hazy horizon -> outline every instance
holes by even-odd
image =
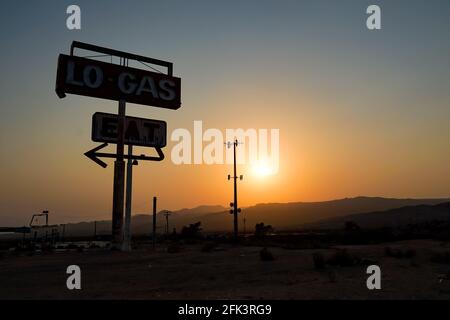
[[[330,202],[337,202],[345,200],[368,199],[399,200],[415,200],[419,201],[432,200],[444,200],[444,202],[450,201],[450,197],[428,198],[398,198],[380,197],[374,196],[370,197],[366,196],[355,196],[353,197],[349,197],[334,199],[328,199],[316,201],[301,201],[279,202],[262,202],[246,206],[242,206],[242,210],[250,208],[255,208],[259,206],[281,205],[302,204],[324,204]],[[98,221],[111,221],[111,212],[106,212],[97,214],[96,218],[91,215],[84,216],[80,215],[69,217],[59,214],[54,215],[50,211],[49,224],[68,224],[73,223],[73,224]],[[219,204],[201,204],[191,207],[183,207],[170,210],[173,213],[180,213],[180,211],[188,211],[188,213],[196,213],[196,209],[207,207],[219,207],[225,211],[229,210],[228,206]],[[18,223],[7,225],[2,225],[2,227],[10,227],[27,226],[32,214],[40,213],[39,209],[38,211],[31,213],[29,217],[26,216],[23,224]],[[150,216],[153,214],[152,207],[146,212],[132,212],[132,217],[145,215]],[[159,207],[156,212],[159,214],[167,211],[169,209]],[[211,213],[218,213],[223,211],[214,210],[206,212],[206,214]],[[38,220],[41,222],[35,222],[39,225],[44,220]],[[228,229],[228,225],[224,225],[224,229]],[[367,212],[359,212],[363,214]]]
[[[58,53],[68,53],[71,42],[76,40],[174,62],[174,74],[182,79],[182,107],[177,111],[127,104],[127,115],[164,120],[168,125],[168,145],[164,150],[167,158],[162,162],[141,163],[134,168],[133,213],[151,212],[152,196],[158,196],[158,208],[173,210],[207,204],[227,206],[232,199],[232,182],[226,180],[233,167],[229,165],[174,165],[169,157],[174,143],[170,141],[170,133],[179,127],[193,131],[193,121],[202,120],[205,128],[257,128],[280,128],[280,165],[278,174],[267,176],[257,175],[247,166],[237,166],[244,179],[239,185],[239,205],[245,207],[259,203],[312,202],[363,195],[396,198],[447,198],[450,190],[450,127],[447,122],[450,117],[450,44],[449,1],[376,1],[382,9],[383,29],[372,32],[365,27],[366,9],[372,1],[247,1],[243,2],[175,1],[80,1],[76,3],[82,9],[82,31],[70,31],[65,26],[67,2],[35,2],[19,1],[2,4],[0,39],[2,43],[0,111],[1,181],[0,226],[26,224],[33,213],[49,209],[52,221],[111,219],[113,168],[111,160],[107,169],[102,169],[82,154],[98,145],[91,141],[91,116],[96,112],[117,113],[117,102],[71,95],[59,100],[54,91]]]

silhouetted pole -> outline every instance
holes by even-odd
[[[157,197],[153,197],[153,229],[152,236],[153,244],[153,248],[155,248],[156,242],[156,219],[157,201]]]
[[[118,131],[117,156],[114,166],[114,180],[113,197],[112,230],[112,247],[115,249],[121,249],[123,220],[124,198],[124,176],[125,172],[124,159],[124,133],[125,111],[125,100],[120,100],[119,103]]]
[[[124,151],[125,116],[126,110],[126,103],[123,99],[119,101],[118,107],[117,146],[116,152],[117,156],[114,165],[113,203],[112,222],[112,248],[121,250],[122,248],[123,232],[122,234],[123,222],[124,198],[124,179],[125,174]],[[126,65],[127,59],[121,58],[121,65]]]
[[[231,210],[233,214],[234,235],[234,239],[237,240],[238,236],[238,213],[242,211],[241,210],[238,206],[237,185],[237,180],[238,178],[237,174],[236,153],[236,149],[239,143],[237,139],[232,143],[233,145],[233,173],[234,191],[234,199],[233,203],[229,204],[233,207],[233,210]],[[228,142],[227,145],[229,147],[231,146],[231,142]],[[243,177],[242,175],[239,177],[241,181]],[[229,174],[228,179],[229,181],[231,178]]]
[[[238,218],[237,214],[238,206],[237,200],[238,202],[237,195],[237,182],[236,163],[236,149],[238,142],[236,139],[234,143],[233,142],[234,154],[234,236],[236,240],[238,236]]]
[[[170,234],[169,233],[169,220],[170,212],[168,211],[167,210],[164,214],[164,215],[166,219],[166,235]]]
[[[130,157],[127,162],[126,185],[125,215],[124,236],[123,251],[131,251],[131,220],[132,198],[132,181],[133,161],[131,158],[133,151],[133,146],[128,144],[128,154]]]
[[[94,221],[94,241],[96,239],[97,233],[97,221]]]

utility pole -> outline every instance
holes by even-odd
[[[237,240],[238,236],[238,214],[242,211],[240,210],[242,209],[238,208],[237,185],[237,178],[238,180],[236,165],[236,149],[239,143],[237,139],[233,142],[228,142],[226,143],[229,149],[233,144],[233,161],[234,159],[233,168],[234,175],[232,177],[228,174],[228,180],[232,180],[230,179],[233,178],[234,182],[234,202],[230,203],[230,207],[234,207],[230,211],[233,215],[234,221],[233,226],[234,224],[234,239]],[[243,175],[240,175],[239,178],[241,180],[243,179]]]
[[[153,245],[153,249],[155,249],[156,243],[156,220],[157,202],[157,197],[153,197],[153,228],[152,237]]]
[[[169,235],[169,216],[171,215],[170,211],[166,211],[165,210],[164,215],[166,219],[166,235]]]

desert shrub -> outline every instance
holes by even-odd
[[[189,226],[185,226],[182,228],[181,235],[184,238],[200,238],[201,236],[201,222],[196,222],[198,223],[190,224]]]
[[[337,275],[335,270],[329,270],[328,273],[328,278],[331,283],[333,283],[337,282]]]
[[[345,223],[345,230],[346,232],[350,232],[361,231],[361,227],[356,223],[353,221],[348,221],[346,222]]]
[[[266,225],[263,223],[259,223],[255,225],[255,237],[259,237],[260,238],[265,236],[268,234],[273,232],[274,230],[272,226],[270,225]]]
[[[384,248],[385,256],[389,257],[392,257],[393,252],[391,247],[386,247]]]
[[[362,258],[360,261],[360,264],[364,266],[377,265],[379,264],[378,261],[371,259],[366,258]]]
[[[416,256],[416,251],[413,249],[404,249],[406,250],[398,249],[393,249],[389,247],[385,247],[385,254],[387,257],[391,257],[400,259],[404,258],[408,259],[413,258]]]
[[[212,252],[217,246],[218,245],[214,242],[208,242],[204,244],[201,250],[203,252]]]
[[[320,270],[325,268],[325,259],[322,253],[321,253],[315,252],[317,253],[313,253],[312,255],[314,266],[315,269]]]
[[[430,259],[431,262],[443,264],[450,264],[450,252],[448,251],[444,251],[446,252],[440,252],[432,254],[431,258]]]
[[[347,266],[352,266],[358,264],[360,260],[357,256],[352,255],[345,249],[341,249],[337,251],[327,260],[327,263],[331,265],[344,267]]]
[[[172,243],[168,245],[167,250],[168,253],[177,253],[181,251],[181,246],[177,243]]]
[[[274,256],[273,255],[267,248],[263,248],[260,252],[260,259],[263,261],[271,261],[275,260]]]
[[[413,258],[417,255],[415,250],[413,249],[407,249],[404,253],[404,257],[407,258]]]

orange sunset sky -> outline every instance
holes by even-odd
[[[168,124],[168,145],[165,149],[166,160],[161,163],[142,162],[134,168],[133,213],[151,213],[151,199],[155,194],[159,199],[159,208],[173,210],[205,204],[227,205],[232,199],[232,182],[226,179],[233,168],[229,165],[174,165],[169,157],[174,143],[170,141],[170,133],[177,128],[185,128],[193,132],[193,120],[202,120],[204,128],[216,128],[224,132],[228,128],[280,129],[280,168],[276,175],[258,175],[247,165],[237,166],[244,179],[238,186],[240,207],[263,202],[315,201],[363,195],[393,197],[450,197],[450,89],[450,21],[443,12],[449,12],[449,3],[445,1],[428,2],[410,1],[381,2],[383,10],[383,30],[370,32],[365,26],[367,1],[257,1],[225,3],[170,1],[166,2],[136,1],[123,2],[115,1],[78,1],[83,13],[82,31],[68,31],[65,26],[65,1],[43,5],[24,1],[5,5],[1,13],[0,39],[2,43],[0,108],[1,178],[0,225],[27,225],[31,214],[49,209],[52,223],[111,218],[113,163],[103,170],[82,154],[97,145],[90,140],[91,116],[96,111],[117,113],[117,102],[71,95],[61,100],[54,91],[58,53],[68,53],[71,41],[78,40],[174,62],[174,75],[182,78],[182,107],[177,111],[127,104],[127,115],[165,120]],[[407,3],[413,8],[407,11],[401,7]]]

